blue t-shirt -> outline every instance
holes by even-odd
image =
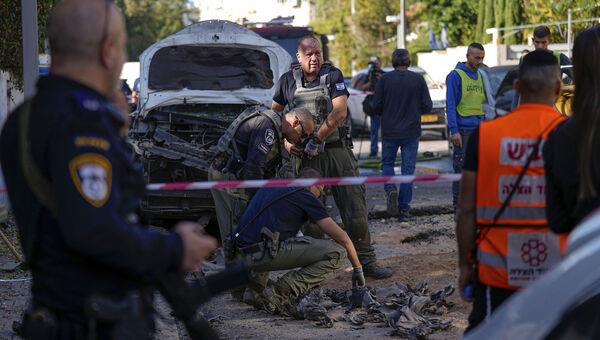
[[[322,202],[313,194],[308,190],[304,188],[300,190],[296,188],[264,188],[257,191],[244,213],[236,230],[238,232],[239,228],[248,224],[238,237],[240,247],[256,243],[261,240],[260,232],[263,227],[267,227],[270,231],[280,233],[280,240],[284,240],[295,236],[306,221],[310,221],[314,223],[329,216]],[[254,218],[264,207],[274,200],[276,201],[265,209],[258,217]]]

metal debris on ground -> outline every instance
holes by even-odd
[[[422,283],[413,288],[408,285],[396,283],[390,286],[382,288],[357,288],[345,291],[334,289],[315,289],[297,299],[295,303],[287,305],[285,314],[294,318],[315,321],[317,326],[332,328],[334,322],[347,322],[352,324],[353,329],[364,329],[366,324],[384,324],[393,329],[389,335],[417,339],[422,339],[433,333],[447,329],[451,326],[451,322],[442,320],[438,316],[445,314],[454,304],[445,299],[454,293],[454,289],[451,285],[434,292],[430,293],[426,283]]]

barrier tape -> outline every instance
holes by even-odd
[[[389,176],[367,177],[347,177],[287,179],[257,180],[227,181],[182,182],[176,183],[152,183],[147,185],[147,189],[151,191],[164,190],[202,190],[213,189],[236,188],[262,188],[285,187],[302,187],[314,185],[324,185],[328,186],[347,185],[376,184],[395,184],[421,182],[452,182],[460,180],[462,174],[442,174],[440,175],[408,176]]]

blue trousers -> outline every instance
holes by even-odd
[[[419,138],[406,138],[402,139],[382,139],[382,176],[391,176],[395,175],[394,168],[397,154],[399,148],[401,155],[401,175],[413,175],[415,171],[417,156],[419,142]],[[412,191],[413,187],[412,183],[404,183],[400,184],[398,196],[398,206],[400,210],[409,210],[412,199]],[[392,184],[385,184],[384,188],[386,192],[396,190],[396,185]]]
[[[376,115],[371,115],[370,118],[370,135],[371,139],[370,150],[370,156],[376,156],[378,153],[378,138],[381,121],[380,117]]]
[[[462,173],[466,146],[470,136],[474,130],[458,130],[462,138],[462,148],[455,145],[453,147],[453,168],[454,172],[458,174]],[[456,181],[452,183],[453,205],[455,211],[458,204],[460,182]]]

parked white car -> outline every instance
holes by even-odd
[[[419,67],[410,66],[408,70],[421,74],[424,78],[428,87],[433,106],[432,112],[421,116],[422,129],[440,131],[443,138],[447,138],[446,115],[445,111],[446,103],[446,96],[445,89],[440,85],[435,83],[426,71]],[[363,112],[362,107],[363,100],[369,93],[356,88],[360,85],[365,83],[369,69],[365,68],[358,71],[353,77],[348,88],[350,95],[348,102],[348,108],[351,119],[353,130],[358,131],[370,130],[370,118]],[[386,67],[382,69],[388,73],[394,69],[391,67]]]

